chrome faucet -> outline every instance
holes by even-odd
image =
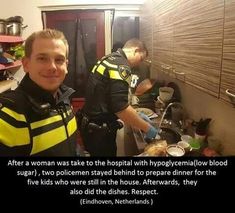
[[[179,106],[183,109],[184,112],[184,108],[182,104],[178,102],[172,102],[170,103],[169,103],[163,112],[162,116],[159,123],[159,127],[161,130],[161,127],[162,123],[167,111],[170,107],[174,105]],[[181,125],[182,127],[183,123],[182,121],[178,123],[182,124]]]

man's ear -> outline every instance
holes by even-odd
[[[66,59],[66,73],[65,71],[66,75],[68,72],[68,68],[67,70],[69,63],[68,59]]]
[[[29,58],[25,57],[22,58],[22,63],[25,74],[26,73],[30,72],[29,71],[28,65],[29,63]]]
[[[136,47],[135,46],[134,51],[135,53],[139,53],[142,52],[140,48]]]
[[[133,53],[134,55],[138,52],[138,48],[134,47],[133,49]]]

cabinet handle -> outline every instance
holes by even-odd
[[[235,94],[231,93],[228,88],[226,91],[226,94],[231,97],[235,98]]]
[[[161,72],[162,71],[165,73],[169,74],[170,70],[171,72],[172,66],[163,64],[162,66],[161,64],[161,70],[162,68]]]
[[[161,65],[161,71],[164,72],[165,72],[166,66],[167,65]]]
[[[179,72],[174,69],[173,68],[173,73],[177,74],[178,75],[185,75],[185,73],[183,72]]]

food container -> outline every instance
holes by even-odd
[[[185,150],[180,146],[176,144],[172,144],[172,145],[167,146],[166,151],[166,156],[171,157],[180,157],[185,155]]]

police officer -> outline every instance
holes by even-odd
[[[158,132],[157,129],[152,126],[138,115],[132,106],[129,105],[128,98],[128,94],[131,77],[131,68],[137,65],[146,58],[147,51],[143,42],[135,38],[126,42],[122,49],[119,49],[109,55],[105,56],[97,62],[90,74],[86,91],[86,100],[82,112],[78,116],[81,126],[81,133],[86,150],[90,153],[91,156],[116,156],[116,130],[122,126],[118,120],[119,119],[128,124],[145,132],[147,138],[151,139],[155,137]]]
[[[22,61],[24,70],[26,74],[19,86],[15,91],[10,91],[0,94],[0,156],[76,156],[77,123],[71,108],[69,97],[74,91],[62,84],[67,72],[68,58],[68,44],[62,32],[55,30],[46,29],[35,33],[28,37],[25,43],[25,56]]]

